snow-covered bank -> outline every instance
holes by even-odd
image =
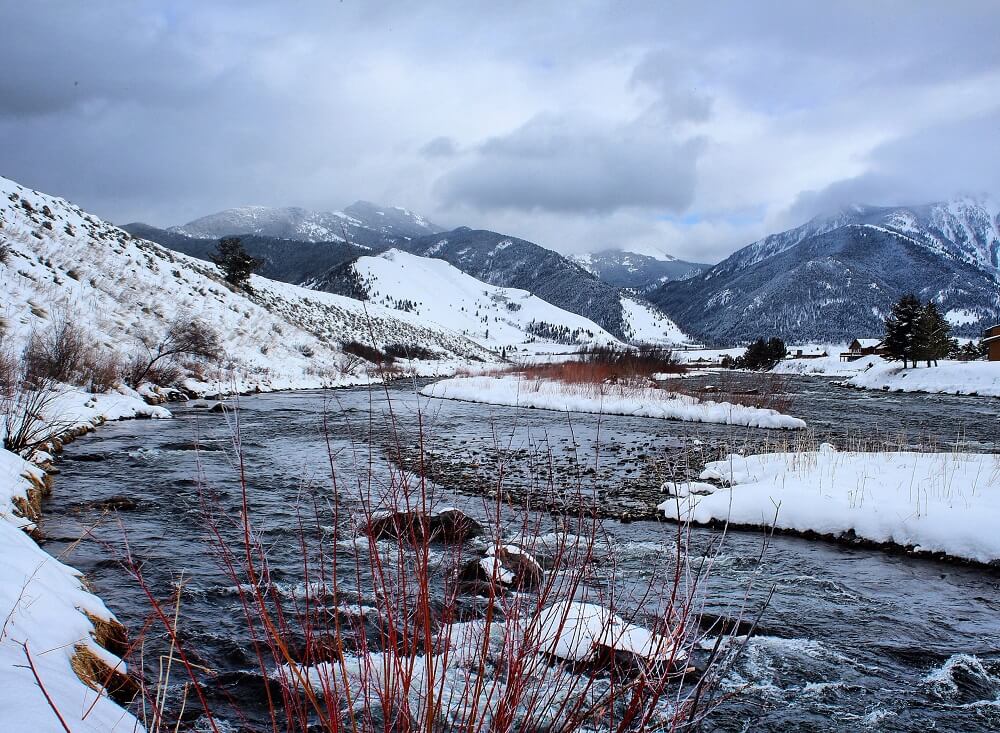
[[[814,375],[836,377],[854,376],[860,372],[878,365],[883,365],[887,363],[883,358],[874,355],[863,357],[857,360],[848,362],[841,360],[839,354],[844,349],[832,350],[828,356],[808,359],[800,358],[783,359],[771,371],[776,374],[789,375]]]
[[[942,360],[936,368],[921,366],[904,370],[898,362],[882,362],[847,379],[844,383],[851,387],[892,391],[915,392],[1000,397],[1000,362],[976,361],[948,361]]]
[[[732,455],[725,460],[708,463],[700,479],[721,482],[724,486],[698,482],[666,485],[674,496],[659,506],[668,519],[706,523],[726,520],[736,525],[771,526],[795,532],[813,532],[837,538],[852,536],[876,543],[883,543],[985,563],[1000,561],[1000,456],[993,454],[889,452],[839,452],[825,444],[817,451],[744,456]]]
[[[77,732],[142,731],[140,723],[104,693],[96,691],[106,679],[113,686],[124,680],[125,666],[122,660],[103,646],[123,631],[103,602],[85,588],[79,572],[48,555],[26,532],[36,529],[38,496],[45,488],[45,474],[41,469],[9,451],[0,449],[0,615],[4,620],[0,641],[0,721],[4,730],[62,733],[67,729]],[[165,408],[147,405],[136,393],[91,394],[65,387],[46,401],[40,422],[66,439],[111,420],[145,417],[170,417]],[[38,458],[45,461],[49,456],[40,452]]]
[[[778,374],[792,374],[815,375],[844,378],[843,384],[851,387],[889,391],[919,392],[1000,397],[1000,362],[940,360],[937,367],[927,367],[923,364],[905,369],[900,362],[891,362],[877,356],[867,356],[852,362],[842,362],[837,353],[826,357],[811,359],[786,359],[775,366],[772,372]]]
[[[575,385],[547,379],[529,379],[517,374],[498,376],[460,377],[442,380],[427,386],[420,391],[424,396],[510,406],[546,409],[559,411],[610,414],[781,429],[800,429],[806,426],[805,421],[768,409],[755,408],[724,402],[705,401],[661,389],[612,385]]]

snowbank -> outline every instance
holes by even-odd
[[[699,478],[723,482],[724,488],[698,482],[666,485],[674,495],[658,507],[668,519],[706,523],[725,520],[742,525],[769,526],[799,532],[811,531],[840,538],[849,532],[871,542],[886,543],[986,563],[1000,560],[1000,457],[993,454],[889,452],[882,453],[838,452],[825,443],[818,451],[745,456],[731,455],[728,459],[709,463]]]
[[[52,708],[56,708],[73,733],[143,730],[138,721],[103,693],[99,694],[80,679],[73,667],[99,674],[103,680],[109,669],[124,674],[125,664],[96,640],[118,625],[103,602],[85,589],[79,572],[46,554],[24,530],[34,529],[34,522],[21,511],[45,479],[43,471],[14,454],[0,448],[0,618],[4,619],[0,640],[0,719],[4,730],[63,733],[65,729]],[[122,393],[95,395],[65,387],[48,402],[40,419],[51,428],[71,432],[110,420],[140,417],[170,417],[164,408],[147,405],[137,394]],[[46,701],[45,692],[52,699],[52,706]]]
[[[835,376],[839,377],[852,376],[878,365],[884,365],[888,362],[877,356],[866,356],[854,361],[847,362],[841,361],[839,354],[840,349],[824,357],[809,359],[796,358],[782,360],[771,371],[777,374]]]
[[[772,410],[749,407],[724,402],[702,401],[690,396],[676,394],[662,389],[623,387],[612,385],[572,385],[552,380],[523,378],[520,374],[499,376],[461,377],[442,380],[427,386],[420,391],[424,396],[520,407],[530,407],[568,412],[611,414],[768,428],[798,429],[806,427],[805,421]]]
[[[905,369],[897,362],[878,361],[882,362],[846,380],[845,384],[860,388],[910,392],[920,392],[965,395],[979,394],[983,396],[1000,397],[1000,362],[974,361],[969,362],[940,360],[938,367],[921,367]]]

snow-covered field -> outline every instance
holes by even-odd
[[[0,618],[4,619],[0,640],[0,705],[6,730],[64,733],[67,728],[75,733],[143,730],[138,721],[106,696],[88,687],[77,675],[72,666],[74,656],[91,654],[110,668],[125,672],[125,663],[97,643],[91,617],[105,621],[115,619],[102,601],[84,588],[79,572],[50,556],[25,532],[34,528],[33,519],[23,516],[14,506],[27,503],[29,494],[45,476],[41,470],[13,453],[0,449]],[[94,395],[66,387],[47,403],[41,419],[51,427],[62,431],[99,425],[102,421],[139,417],[170,417],[164,408],[147,405],[137,394],[128,392]],[[57,709],[68,727],[64,728],[52,708]],[[52,700],[52,705],[47,702],[41,686]]]
[[[800,429],[806,426],[804,421],[772,410],[698,399],[656,388],[609,385],[576,385],[548,379],[528,379],[518,373],[499,376],[457,377],[440,381],[424,387],[420,392],[424,396],[510,406],[546,409],[559,411],[610,414],[781,429]]]
[[[864,539],[986,563],[1000,559],[1000,456],[989,454],[888,452],[838,452],[826,443],[817,451],[734,456],[707,464],[699,479],[721,482],[724,488],[701,482],[667,484],[673,496],[658,507],[669,519],[702,523],[725,521],[742,525],[769,526],[800,532],[812,531],[837,537],[851,532]]]

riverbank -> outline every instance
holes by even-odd
[[[774,410],[700,399],[658,388],[605,384],[571,384],[549,379],[528,379],[517,373],[498,376],[458,377],[442,380],[426,386],[420,392],[422,396],[507,406],[544,409],[558,411],[642,417],[776,429],[804,429],[806,422]]]
[[[41,502],[51,489],[50,471],[54,453],[61,451],[63,445],[109,421],[139,418],[169,418],[171,413],[161,407],[147,404],[138,394],[130,391],[96,395],[68,388],[55,393],[45,406],[46,424],[56,435],[34,454],[34,464],[7,450],[0,449],[0,616],[4,619],[0,640],[0,707],[7,730],[31,730],[45,733],[131,731],[143,730],[140,723],[111,697],[121,692],[126,700],[130,691],[124,660],[126,631],[100,598],[88,591],[80,572],[51,556],[35,542],[40,532]]]
[[[817,451],[734,456],[707,463],[697,481],[666,484],[671,496],[658,507],[669,520],[708,525],[725,523],[731,526],[772,528],[808,536],[892,546],[913,552],[956,559],[1000,567],[1000,537],[995,530],[1000,522],[1000,457],[995,454],[888,452],[839,452],[826,443]]]

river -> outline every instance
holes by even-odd
[[[760,532],[729,532],[715,561],[706,590],[706,610],[729,614],[751,586],[748,608],[755,611],[773,586],[758,632],[725,683],[735,695],[714,712],[705,729],[721,731],[1000,730],[1000,572],[786,535],[773,537],[762,553]],[[607,508],[611,516],[645,517],[663,478],[685,476],[725,451],[781,445],[797,438],[786,433],[638,418],[557,413],[417,398],[414,384],[398,383],[389,388],[269,394],[240,398],[238,413],[252,503],[277,581],[293,587],[300,578],[301,556],[290,536],[300,498],[329,492],[328,444],[339,460],[379,472],[388,452],[414,456],[421,442],[446,499],[473,514],[503,463],[506,489],[521,497],[541,484],[555,497],[571,484]],[[123,532],[153,591],[164,597],[183,574],[182,626],[186,646],[195,651],[198,662],[219,672],[211,693],[218,701],[230,696],[250,707],[261,686],[254,677],[235,589],[219,568],[201,518],[204,485],[211,486],[223,512],[239,512],[240,486],[231,464],[234,416],[174,404],[174,420],[114,423],[67,447],[44,515],[45,549],[84,572],[94,589],[127,626],[140,629],[150,610],[135,582],[116,560],[124,551]],[[883,443],[995,452],[1000,440],[999,401],[982,398],[861,392],[838,387],[821,378],[791,377],[783,382],[791,413],[809,422],[812,440],[829,440],[839,445]],[[610,522],[608,528],[627,572],[643,573],[670,558],[674,528],[653,520]],[[94,503],[122,494],[138,502],[135,510],[108,515]],[[708,529],[694,531],[691,544],[707,546],[718,534]],[[385,425],[391,411],[398,434]]]

